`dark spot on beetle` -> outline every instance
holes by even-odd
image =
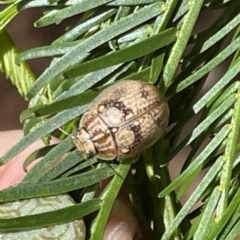
[[[143,98],[148,99],[149,93],[149,92],[144,89],[141,89],[140,91],[142,99]]]
[[[87,157],[90,158],[94,156],[94,152],[91,150],[90,149],[87,153]]]
[[[141,129],[140,125],[134,125],[134,124],[130,126],[130,130],[134,133],[134,141],[133,145],[134,145],[141,143],[142,138],[141,133]],[[131,146],[133,147],[135,146]]]
[[[149,95],[149,93],[145,88],[145,84],[141,84],[140,88],[139,91],[140,89],[141,98],[143,98],[148,99]]]
[[[131,108],[126,107],[126,105],[121,101],[109,100],[107,101],[101,103],[101,106],[105,107],[101,109],[104,109],[102,110],[107,109],[113,107],[117,109],[123,113],[124,119],[126,119],[126,117],[130,114],[134,115],[133,114],[133,112]]]
[[[156,118],[158,119],[154,118],[153,119],[155,124],[159,127],[162,125],[162,118],[160,117]]]
[[[125,93],[125,89],[121,88],[117,88],[119,89],[116,89],[113,91],[114,101],[121,99],[124,93]]]

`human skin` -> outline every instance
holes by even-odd
[[[103,240],[124,240],[141,239],[142,233],[142,228],[136,216],[128,198],[126,192],[122,191],[115,203],[109,218],[106,228]],[[3,166],[0,166],[0,191],[10,186],[21,182],[26,174],[22,167],[22,165],[27,156],[35,150],[45,145],[41,140],[39,140],[33,144],[21,153],[16,156]],[[4,131],[0,132],[0,156],[1,156],[16,143],[23,137],[23,130],[12,130],[10,131]],[[56,143],[57,139],[53,139],[52,143]],[[34,165],[30,165],[28,170],[30,170]]]

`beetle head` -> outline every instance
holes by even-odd
[[[96,151],[96,149],[93,142],[92,141],[89,134],[88,133],[85,129],[81,128],[75,139],[75,144],[77,148],[82,154],[85,159],[86,159],[93,156],[97,154]]]

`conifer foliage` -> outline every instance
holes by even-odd
[[[78,190],[82,195],[74,211],[66,209],[60,220],[58,211],[51,213],[51,220],[44,215],[38,215],[39,223],[32,226],[34,216],[8,221],[0,220],[0,229],[5,230],[18,229],[22,230],[76,219],[96,212],[94,226],[89,230],[91,240],[102,239],[106,223],[113,204],[123,183],[128,190],[131,202],[143,224],[153,239],[185,239],[226,240],[235,239],[239,233],[240,225],[239,155],[240,101],[240,84],[239,80],[240,64],[240,2],[235,0],[214,0],[210,1],[196,0],[168,0],[164,1],[152,0],[30,0],[1,0],[2,9],[0,13],[0,70],[29,103],[29,107],[19,116],[24,126],[25,137],[15,145],[0,159],[0,163],[4,164],[41,137],[47,145],[52,134],[61,140],[57,145],[45,147],[31,154],[25,161],[24,169],[37,157],[44,156],[34,169],[28,173],[22,183],[0,192],[0,203],[44,196],[49,196]],[[154,146],[143,153],[138,161],[131,159],[126,163],[100,161],[95,157],[85,160],[73,146],[71,134],[76,134],[79,119],[95,96],[108,85],[123,79],[137,79],[147,81],[156,86],[163,92],[169,103],[171,115],[168,130]],[[33,23],[35,27],[40,28],[62,23],[71,18],[64,33],[48,45],[38,47],[21,52],[17,47],[17,43],[12,40],[7,28],[12,19],[26,9],[42,8],[43,15]],[[52,61],[39,77],[35,76],[28,64],[29,60],[50,57]],[[114,176],[105,189],[103,194],[97,197],[92,194],[102,180]],[[224,67],[224,74],[211,82],[211,87],[205,88],[209,83],[209,75],[219,66]],[[178,164],[178,176],[173,179],[169,176],[172,169],[171,164],[179,155],[184,164]],[[212,19],[217,12],[214,22],[202,30],[197,27],[199,22],[205,17]],[[187,189],[202,176],[193,190],[186,195]],[[69,135],[63,134],[58,127],[63,128]],[[135,169],[136,173],[131,175],[131,168]],[[181,202],[183,195],[186,200]],[[186,149],[188,154],[182,154]],[[190,128],[189,122],[193,122]]]

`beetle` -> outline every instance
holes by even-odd
[[[102,91],[90,104],[87,110],[82,117],[79,124],[79,130],[74,142],[78,150],[87,158],[95,155],[102,160],[112,160],[116,159],[120,161],[130,157],[136,156],[154,144],[160,138],[167,128],[169,117],[169,107],[163,95],[155,86],[144,81],[136,80],[119,81]]]

